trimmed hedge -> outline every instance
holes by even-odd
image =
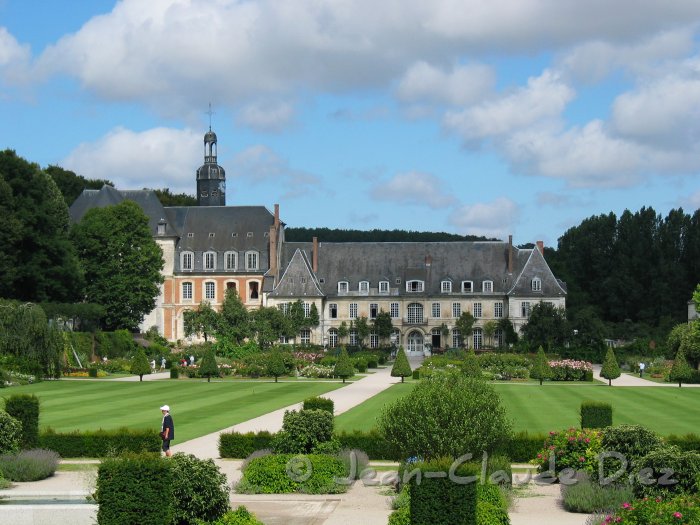
[[[325,410],[333,414],[334,412],[334,401],[330,399],[318,396],[305,399],[303,403],[303,410],[311,410],[315,409],[320,410]]]
[[[21,424],[22,428],[20,445],[22,449],[26,449],[37,448],[39,441],[38,437],[39,433],[39,400],[36,396],[28,394],[16,394],[7,398],[5,402],[5,409],[8,414],[18,420]]]
[[[237,487],[237,492],[246,493],[279,494],[284,493],[333,494],[345,492],[349,485],[336,483],[336,478],[343,478],[347,475],[345,467],[341,460],[332,456],[312,454],[306,455],[278,454],[259,457],[252,459],[243,472],[243,476]]]
[[[98,525],[123,525],[137,523],[144,525],[171,525],[173,521],[174,498],[172,488],[172,476],[169,461],[152,454],[130,455],[115,458],[109,458],[102,462],[98,470],[95,498],[99,506],[97,516]]]
[[[412,525],[476,525],[477,487],[476,481],[468,483],[458,483],[448,478],[453,462],[452,458],[444,458],[427,462],[420,462],[410,466],[410,471],[418,470],[421,476],[412,476],[409,482],[410,500],[410,516]],[[480,472],[471,465],[462,464],[455,469],[454,475],[461,477],[478,476]],[[428,477],[425,473],[445,473],[444,477]]]
[[[161,441],[156,430],[137,430],[122,428],[116,430],[78,431],[67,433],[58,433],[50,428],[40,434],[39,439],[40,447],[55,451],[62,457],[104,457],[125,452],[137,453],[144,452],[159,452],[161,448]]]
[[[603,402],[583,400],[581,404],[580,409],[580,414],[581,428],[583,429],[587,428],[598,429],[612,426],[613,422],[613,410],[611,404]]]
[[[511,436],[511,440],[503,445],[497,450],[497,454],[501,454],[509,457],[512,462],[519,463],[523,463],[528,462],[537,456],[537,453],[541,451],[543,444],[549,435],[538,433],[534,434],[530,434],[526,431],[516,433]]]
[[[221,458],[235,458],[240,459],[245,458],[256,451],[271,448],[274,435],[266,431],[256,433],[252,432],[242,434],[235,432],[219,434],[219,454]]]
[[[664,438],[665,442],[671,445],[675,445],[683,451],[691,451],[700,452],[700,435],[690,433],[683,436],[670,435]]]

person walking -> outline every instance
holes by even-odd
[[[164,405],[160,407],[163,416],[162,425],[162,429],[160,434],[162,439],[162,449],[166,457],[171,457],[172,453],[170,449],[170,443],[174,438],[174,425],[172,417],[170,414],[170,409],[169,405]]]
[[[152,359],[150,363],[151,371],[151,373],[155,373],[156,371],[156,364],[155,359]]]
[[[166,365],[166,361],[165,357],[162,357],[161,360],[160,370],[158,371],[163,371],[165,369]]]

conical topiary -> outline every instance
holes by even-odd
[[[692,376],[692,370],[685,357],[684,349],[679,348],[677,352],[669,375],[669,379],[674,382],[678,382],[678,386],[681,387],[683,381],[687,381]]]
[[[404,378],[412,375],[412,370],[409,363],[403,347],[401,345],[398,352],[394,363],[391,372],[391,377],[401,377],[401,382],[404,383]]]
[[[278,382],[278,377],[284,375],[287,371],[282,353],[278,350],[273,350],[270,354],[269,359],[267,365],[267,371],[268,375],[273,376],[276,382]]]
[[[532,367],[530,371],[530,378],[538,379],[541,386],[544,379],[548,379],[552,377],[552,371],[542,346],[539,346],[539,348]]]
[[[206,352],[203,357],[201,362],[199,371],[201,376],[207,378],[209,383],[212,377],[218,377],[219,373],[218,366],[216,362],[214,350],[211,346]]]
[[[601,370],[600,376],[609,380],[609,386],[611,386],[611,380],[621,377],[621,372],[612,347],[607,350],[606,356]]]
[[[151,369],[148,359],[143,348],[139,347],[136,354],[133,358],[131,364],[131,373],[139,376],[141,382],[144,374],[150,373]]]
[[[342,378],[344,384],[346,379],[354,375],[354,367],[344,346],[343,348],[342,346],[340,354],[334,368],[334,375]]]

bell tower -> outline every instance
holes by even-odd
[[[217,135],[212,131],[210,126],[209,130],[204,136],[204,164],[198,169],[196,174],[197,184],[197,198],[199,206],[225,206],[225,170],[217,162]]]

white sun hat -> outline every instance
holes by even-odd
[[[160,407],[160,410],[169,411],[170,411],[170,409],[169,405],[164,405]]]

